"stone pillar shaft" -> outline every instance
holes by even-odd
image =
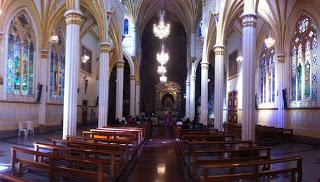
[[[136,93],[135,104],[135,114],[136,116],[140,115],[140,81],[136,81],[136,90],[135,95]]]
[[[224,66],[223,62],[224,58],[224,46],[220,45],[216,45],[214,49],[215,55],[215,80],[214,85],[215,83],[214,92],[214,122],[215,128],[222,132],[223,129],[223,109],[224,89]]]
[[[208,73],[209,63],[205,62],[201,62],[201,110],[200,121],[202,124],[207,125],[208,119]]]
[[[242,101],[243,105],[242,109],[242,140],[247,141],[249,140],[254,141],[255,139],[255,130],[256,118],[254,118],[255,106],[255,81],[254,76],[255,78],[254,71],[255,65],[256,43],[256,27],[255,29],[256,21],[256,15],[252,14],[246,14],[242,16],[243,30],[242,48],[243,60],[243,84]]]
[[[40,61],[41,69],[41,74],[40,83],[42,86],[41,97],[39,111],[39,125],[45,125],[46,119],[46,110],[47,92],[46,88],[47,86],[47,81],[48,67],[47,69],[48,61],[48,51],[46,50],[41,50],[41,63]]]
[[[274,127],[284,128],[284,106],[283,94],[282,90],[286,87],[284,87],[285,83],[285,63],[285,58],[284,54],[279,54],[277,57],[277,62],[276,66],[277,70],[276,76],[277,90],[278,94],[277,95],[277,105],[278,109],[277,120],[277,125]]]
[[[130,77],[130,114],[131,116],[135,116],[135,91],[136,88],[135,83],[136,85],[135,81],[135,77],[136,76],[132,75]]]
[[[123,92],[124,74],[124,62],[125,61],[121,60],[117,63],[117,75],[116,92],[116,119],[119,118],[117,119],[121,120],[123,116]]]
[[[67,136],[76,136],[77,124],[77,100],[78,78],[79,71],[80,49],[80,34],[81,12],[77,10],[69,10],[65,13],[66,27],[66,49],[65,54],[66,52],[65,63],[65,82],[64,101],[63,124],[63,139]]]
[[[193,121],[195,117],[195,87],[196,77],[195,75],[191,75],[190,78],[190,113],[189,117],[191,121]]]
[[[108,108],[109,88],[109,61],[110,63],[109,57],[109,53],[111,48],[110,43],[106,42],[104,42],[100,44],[100,64],[99,83],[99,108],[98,123],[98,127],[102,127],[107,126],[108,120]]]
[[[190,82],[188,79],[186,82],[186,88],[185,103],[185,118],[189,118],[190,120]]]

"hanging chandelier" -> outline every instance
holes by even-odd
[[[168,52],[167,54],[164,50],[164,45],[162,45],[162,48],[160,53],[157,53],[156,57],[157,61],[161,64],[159,65],[164,65],[168,62],[169,58]]]
[[[165,65],[161,65],[157,67],[159,68],[157,70],[158,74],[163,75],[167,72],[166,67],[163,66]]]
[[[265,40],[264,41],[267,48],[271,48],[275,43],[275,39],[273,38],[269,35],[265,38]]]
[[[158,25],[154,24],[153,29],[153,31],[156,37],[158,37],[160,39],[166,38],[170,33],[170,24],[165,24],[164,19],[165,15],[165,11],[163,9],[161,12],[160,10],[159,17],[159,23]]]
[[[161,75],[163,76],[160,76],[160,82],[163,83],[167,82],[167,77],[165,75]]]

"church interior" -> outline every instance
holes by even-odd
[[[308,182],[320,182],[320,44],[320,0],[0,0],[0,182],[102,182],[106,181],[141,182],[211,182],[215,181]]]

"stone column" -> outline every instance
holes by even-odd
[[[190,84],[189,75],[186,82],[186,88],[185,103],[185,118],[189,118],[190,120]]]
[[[135,83],[136,85],[135,80],[135,75],[131,75],[130,78],[130,115],[134,117],[135,115],[135,91],[136,87]]]
[[[196,28],[192,28],[191,33],[191,44],[190,46],[191,50],[190,54],[193,61],[194,60],[196,56]]]
[[[107,126],[108,118],[108,108],[109,88],[109,61],[110,63],[109,57],[109,53],[111,49],[110,43],[108,42],[102,42],[100,45],[100,64],[99,83],[99,110],[98,123],[98,127],[102,127]]]
[[[243,32],[242,43],[243,65],[243,87],[242,100],[243,104],[242,111],[242,140],[247,141],[249,140],[254,141],[255,139],[255,130],[256,118],[254,118],[255,106],[255,81],[254,76],[255,78],[254,70],[255,66],[256,42],[256,14],[242,14]]]
[[[77,100],[78,78],[79,71],[80,53],[80,26],[82,13],[78,10],[69,10],[65,13],[66,29],[66,41],[65,45],[66,49],[65,54],[66,52],[65,61],[65,78],[64,101],[63,124],[63,138],[69,135],[74,136],[76,135],[77,125]]]
[[[2,58],[4,54],[4,44],[3,37],[4,35],[2,31],[0,31],[0,57]],[[4,83],[3,83],[3,85],[0,85],[0,99],[2,99],[6,98],[6,88]],[[5,69],[2,68],[2,70],[0,70],[0,76],[2,76],[3,81],[4,82],[4,77],[5,77],[3,70]],[[4,65],[4,62],[2,62],[2,66],[0,61],[0,63],[0,67],[3,67]]]
[[[276,74],[277,91],[278,89],[277,100],[277,104],[278,110],[277,117],[277,125],[276,127],[282,128],[286,127],[284,125],[284,103],[282,90],[285,88],[285,67],[285,58],[284,54],[278,54],[277,58],[277,62],[276,66],[277,70]]]
[[[215,128],[222,132],[223,128],[223,109],[224,89],[224,46],[222,45],[217,45],[214,47],[215,57],[215,80],[214,85],[215,83],[214,92],[214,122]]]
[[[190,116],[189,116],[191,121],[193,121],[195,117],[195,95],[196,77],[195,75],[191,75],[190,78]]]
[[[201,64],[201,109],[200,122],[205,125],[207,125],[208,117],[208,73],[209,63],[205,61],[202,61]]]
[[[136,85],[136,90],[135,95],[136,93],[135,104],[135,114],[136,116],[140,115],[140,81],[138,80],[136,80],[135,87]]]
[[[123,92],[124,68],[124,62],[122,59],[118,61],[116,66],[117,70],[117,75],[116,92],[116,119],[118,118],[121,122],[121,120],[123,116]]]
[[[41,58],[41,63],[40,61],[41,68],[41,72],[40,83],[42,86],[41,97],[39,109],[39,125],[45,125],[46,119],[46,111],[47,93],[47,81],[48,67],[47,69],[48,63],[48,51],[46,50],[41,50],[40,54]]]

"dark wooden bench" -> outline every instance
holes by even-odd
[[[124,163],[122,157],[119,157],[119,169],[120,170],[116,171],[116,158],[119,154],[113,151],[92,149],[85,149],[77,147],[66,147],[53,145],[44,143],[36,142],[35,144],[34,142],[34,147],[35,151],[39,152],[43,152],[45,151],[49,153],[61,156],[72,157],[76,157],[81,158],[86,160],[95,159],[101,159],[107,167],[109,168],[103,171],[105,172],[109,172],[112,178],[115,178],[117,174],[121,173],[120,172],[124,167]],[[36,157],[36,161],[39,161],[39,157],[37,155]]]
[[[269,177],[285,174],[290,174],[290,181],[294,181],[301,182],[302,180],[302,157],[289,157],[285,158],[275,159],[252,161],[242,162],[238,162],[223,164],[201,164],[196,167],[200,168],[204,171],[200,176],[200,181],[206,182],[221,181],[237,181],[247,179],[254,181],[269,181],[265,178],[271,178]],[[232,172],[234,173],[224,174],[209,174],[209,172],[213,170],[216,172],[219,169],[233,169]],[[253,170],[247,171],[242,171],[238,169],[250,168],[249,167]],[[271,167],[265,168],[263,167],[267,165]],[[280,165],[284,163],[287,165]],[[290,164],[294,162],[294,165]]]
[[[96,143],[80,141],[66,140],[56,139],[52,139],[53,145],[60,145],[68,147],[87,149],[93,149],[100,150],[111,151],[116,152],[117,155],[124,158],[125,162],[126,163],[129,159],[133,157],[133,156],[136,152],[134,148],[131,149],[129,146],[125,145],[112,144]]]
[[[15,147],[11,147],[11,155],[12,175],[22,175],[23,168],[43,171],[48,174],[49,181],[52,182],[58,179],[56,177],[64,177],[89,181],[103,182],[107,177],[103,170],[103,160],[84,159],[72,157],[68,157],[51,154],[25,149]],[[31,160],[30,157],[37,157],[35,156],[43,158],[45,162],[35,160]],[[85,166],[90,167],[90,170],[86,169],[80,169],[79,166]],[[65,165],[62,164],[64,161]],[[15,166],[18,165],[18,168]]]
[[[29,181],[22,179],[18,177],[7,174],[0,173],[0,181],[3,182],[29,182]]]

